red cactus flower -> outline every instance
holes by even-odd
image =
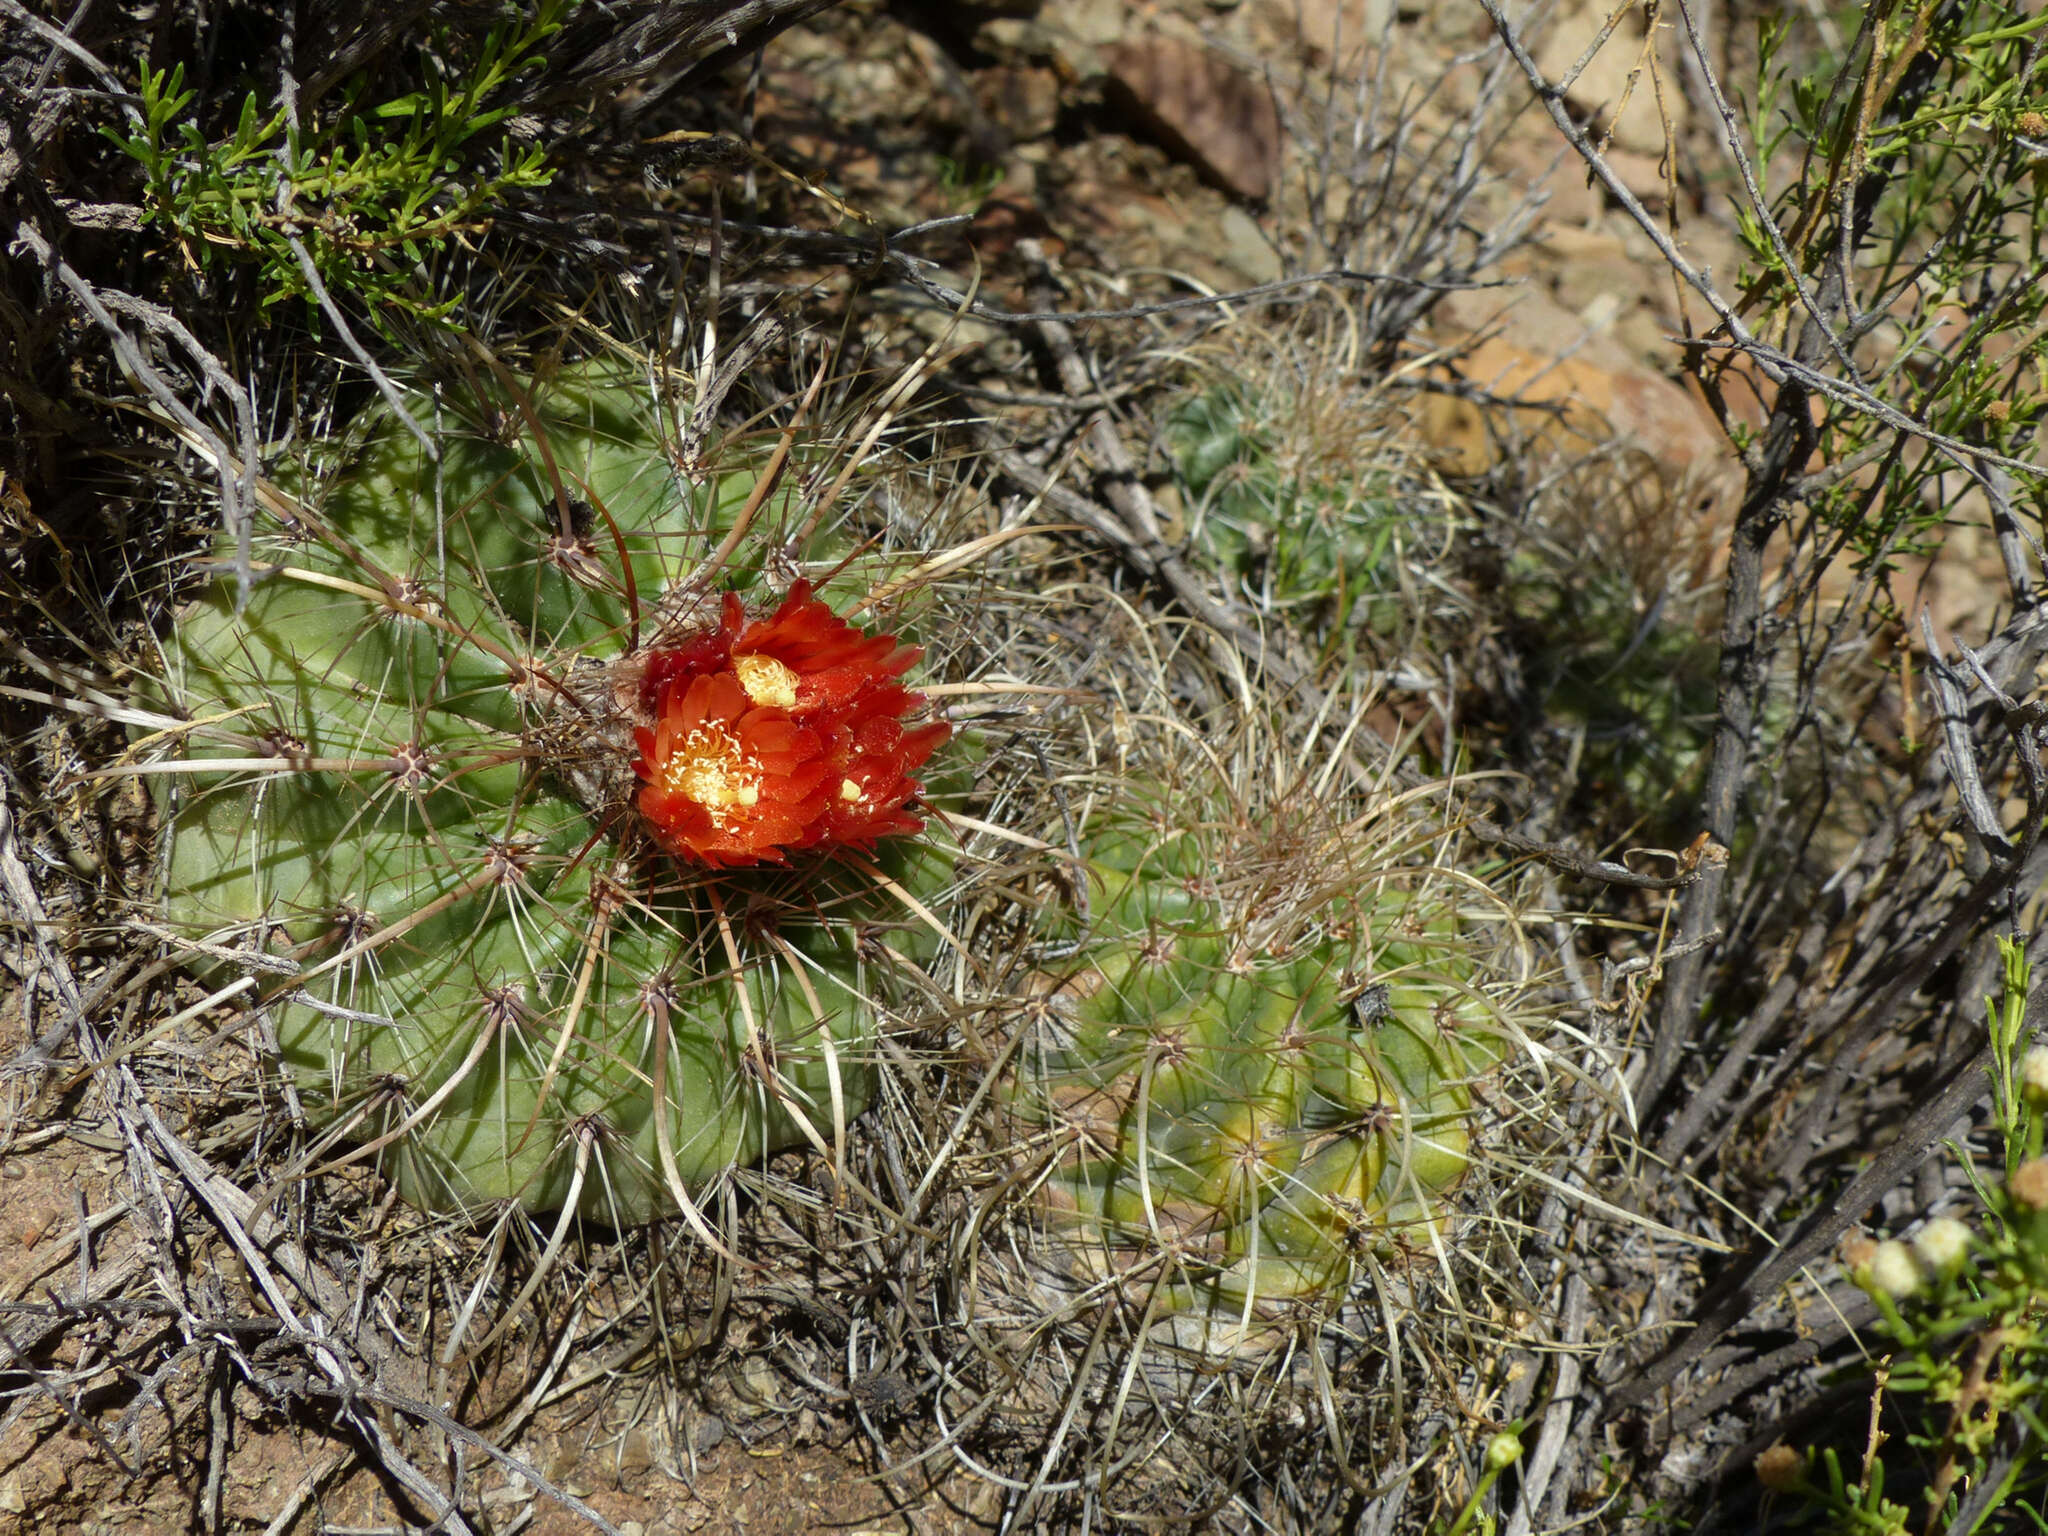
[[[894,684],[880,684],[856,695],[827,737],[828,787],[832,790],[818,828],[819,844],[870,846],[878,838],[921,831],[924,821],[903,808],[922,788],[912,776],[950,735],[950,725],[937,721],[906,731],[901,715],[923,699]]]
[[[644,781],[638,801],[663,846],[680,857],[721,866],[783,861],[789,851],[824,846],[870,846],[878,838],[921,830],[922,820],[904,808],[922,789],[913,775],[951,731],[943,722],[905,729],[902,718],[925,701],[896,681],[922,654],[887,635],[869,635],[838,617],[800,581],[771,616],[748,623],[737,595],[725,595],[718,625],[648,657],[641,698],[655,724],[637,731],[634,770]]]
[[[785,711],[752,705],[736,678],[725,672],[670,682],[654,726],[634,733],[639,754],[632,768],[644,781],[638,800],[661,842],[673,852],[717,867],[780,859],[784,848],[803,845],[823,806],[824,783],[830,767],[819,734],[794,722]]]
[[[892,635],[869,635],[846,622],[813,596],[808,582],[798,581],[771,617],[750,623],[733,644],[734,663],[755,702],[773,702],[798,713],[850,704],[859,692],[883,680],[898,678],[922,656],[921,648],[901,645]]]
[[[772,615],[748,623],[738,594],[723,595],[719,624],[650,655],[642,686],[642,706],[654,711],[663,690],[674,679],[732,669],[754,703],[788,709],[797,714],[848,703],[864,685],[901,676],[922,656],[921,648],[901,645],[892,635],[869,635],[842,619],[814,595],[810,582],[798,580]]]

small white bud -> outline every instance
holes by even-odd
[[[1914,1294],[1920,1284],[1920,1272],[1911,1252],[1904,1243],[1892,1240],[1878,1242],[1869,1262],[1868,1271],[1870,1285],[1896,1301]]]
[[[2022,1057],[2019,1073],[2023,1096],[2030,1105],[2036,1108],[2048,1106],[2048,1046],[2034,1045]]]
[[[1972,1235],[1969,1227],[1961,1221],[1950,1217],[1938,1217],[1927,1222],[1913,1239],[1913,1250],[1926,1269],[1936,1275],[1945,1275],[1961,1268],[1967,1258]]]
[[[1842,1262],[1860,1285],[1877,1247],[1876,1241],[1859,1231],[1853,1231],[1841,1241],[1840,1254]]]

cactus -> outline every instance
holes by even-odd
[[[1411,807],[1343,821],[1307,792],[1247,799],[1141,769],[1123,789],[1109,791],[1081,833],[1087,908],[1067,937],[1074,957],[1040,982],[1040,1018],[1008,1096],[1022,1136],[1052,1156],[1037,1185],[1040,1203],[1086,1284],[1110,1275],[1134,1290],[1180,1345],[1205,1351],[1260,1347],[1291,1310],[1340,1303],[1364,1260],[1429,1250],[1442,1234],[1450,1196],[1474,1167],[1475,1080],[1497,1064],[1519,1027],[1505,950],[1468,911],[1495,903],[1478,880],[1418,859]],[[1220,758],[1201,771],[1220,782]]]
[[[1341,632],[1356,623],[1382,633],[1395,630],[1402,605],[1403,563],[1414,561],[1419,541],[1439,542],[1427,530],[1436,510],[1425,500],[1403,493],[1389,450],[1378,448],[1362,410],[1322,422],[1300,420],[1311,408],[1306,387],[1285,377],[1254,383],[1232,382],[1179,400],[1165,412],[1161,439],[1169,453],[1193,548],[1228,581],[1250,595],[1260,608],[1281,611],[1307,633]]]
[[[879,581],[887,557],[846,558],[846,540],[807,529],[821,509],[762,475],[761,453],[692,482],[643,375],[587,363],[504,393],[464,428],[438,432],[438,461],[385,417],[314,505],[272,488],[246,607],[226,576],[184,611],[167,639],[157,704],[184,719],[158,764],[170,837],[162,909],[202,969],[248,968],[274,1009],[277,1047],[319,1140],[308,1160],[376,1157],[409,1200],[458,1211],[505,1199],[624,1225],[676,1210],[733,1163],[799,1143],[834,1151],[869,1094],[869,1045],[899,957],[925,943],[886,889],[931,895],[947,862],[916,830],[917,773],[947,728],[907,723],[923,702],[899,680],[918,652],[840,620],[809,588],[807,572],[858,591]]]

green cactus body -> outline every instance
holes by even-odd
[[[1427,1251],[1472,1160],[1473,1079],[1497,1063],[1505,1035],[1481,986],[1486,954],[1463,930],[1456,886],[1434,868],[1369,870],[1333,849],[1292,857],[1323,872],[1313,889],[1279,894],[1270,874],[1234,877],[1245,840],[1193,822],[1185,806],[1085,837],[1090,904],[1075,959],[1045,986],[1043,1021],[1013,1082],[1012,1105],[1033,1145],[1054,1149],[1040,1199],[1088,1274],[1120,1276],[1140,1292],[1180,1342],[1205,1349],[1253,1345],[1296,1305],[1341,1302],[1363,1254]]]
[[[868,1051],[895,956],[927,942],[892,916],[858,857],[704,875],[656,850],[634,812],[632,760],[639,658],[664,635],[700,629],[722,588],[777,598],[801,557],[837,554],[827,542],[787,548],[794,498],[779,492],[708,584],[702,569],[756,484],[744,470],[692,485],[672,468],[645,379],[586,366],[536,387],[512,447],[467,431],[442,434],[438,466],[410,435],[387,422],[312,513],[281,497],[257,540],[258,583],[239,616],[228,578],[185,611],[166,642],[163,699],[193,723],[177,737],[186,763],[169,776],[165,918],[200,943],[201,966],[235,964],[223,951],[256,952],[281,1051],[310,1119],[340,1145],[369,1146],[409,1200],[457,1210],[506,1199],[622,1224],[665,1213],[735,1162],[798,1143],[831,1146],[869,1094]],[[928,891],[946,875],[937,850],[898,839],[873,855],[906,889]],[[788,564],[773,581],[762,569],[772,549]]]
[[[1397,496],[1385,475],[1309,463],[1286,465],[1259,419],[1260,409],[1243,386],[1224,386],[1183,401],[1167,415],[1163,436],[1189,509],[1190,537],[1217,570],[1313,628],[1345,626],[1354,616],[1375,628],[1387,628],[1394,616],[1387,601],[1396,591],[1396,570],[1405,554],[1398,540],[1417,526],[1418,509]]]

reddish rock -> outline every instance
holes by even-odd
[[[1136,115],[1169,152],[1195,166],[1204,176],[1237,196],[1261,202],[1270,196],[1281,175],[1284,142],[1278,114],[1266,84],[1198,46],[1155,34],[1113,48],[1108,55],[1110,95]]]
[[[1660,25],[1653,41],[1646,33],[1643,13],[1631,8],[1618,20],[1603,43],[1565,89],[1577,116],[1592,118],[1599,131],[1613,133],[1613,147],[1636,156],[1633,168],[1614,167],[1631,190],[1641,195],[1656,184],[1655,164],[1672,143],[1685,143],[1689,114],[1679,61],[1679,30],[1668,22]],[[1610,23],[1613,12],[1606,0],[1567,0],[1552,15],[1535,54],[1538,66],[1551,82],[1560,82],[1581,62],[1584,52]]]
[[[977,72],[974,83],[975,98],[981,110],[1015,142],[1041,138],[1054,131],[1060,107],[1060,86],[1057,74],[1049,69],[1014,66],[997,66]]]
[[[1688,390],[1538,291],[1525,288],[1476,290],[1448,295],[1431,320],[1459,382],[1496,402],[1489,406],[1450,394],[1425,397],[1417,422],[1441,469],[1454,474],[1483,474],[1505,455],[1564,470],[1580,485],[1554,507],[1557,531],[1598,545],[1648,592],[1660,590],[1675,573],[1692,587],[1714,578],[1742,482],[1739,465],[1705,406]]]
[[[1729,451],[1724,436],[1700,401],[1682,385],[1645,364],[1612,337],[1593,331],[1581,318],[1532,288],[1477,289],[1447,295],[1432,320],[1436,332],[1447,339],[1471,337],[1458,350],[1457,373],[1469,384],[1523,408],[1525,430],[1565,451],[1579,451],[1615,436],[1629,440],[1675,471],[1714,470],[1726,465]],[[1438,446],[1464,473],[1478,472],[1497,450],[1484,432],[1461,431],[1463,410],[1438,438]]]

